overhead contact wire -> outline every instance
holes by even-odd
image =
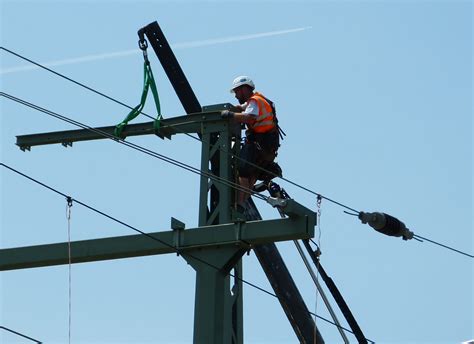
[[[425,240],[434,244],[453,251],[471,258],[474,258],[474,255],[470,254],[467,253],[451,247],[440,243],[429,239],[416,234],[413,235],[413,236],[423,240]]]
[[[79,127],[93,132],[136,150],[161,160],[199,175],[207,177],[213,180],[237,190],[249,193],[263,200],[267,198],[250,189],[243,187],[236,183],[210,173],[201,170],[192,166],[162,154],[136,144],[123,140],[122,140],[99,129],[94,128],[52,111],[9,94],[0,91],[0,96],[2,96],[18,103],[36,110]]]
[[[3,326],[0,326],[0,329],[2,329],[6,331],[14,334],[29,340],[37,343],[38,344],[42,344],[42,342],[33,338],[30,337],[18,332]]]
[[[133,109],[134,108],[130,106],[101,92],[94,89],[84,84],[64,75],[28,58],[17,53],[2,46],[0,49],[5,51],[36,66],[56,75],[75,84],[84,88],[90,91],[108,99],[118,104],[128,108]],[[142,112],[146,116],[154,120],[154,118]]]
[[[133,109],[134,108],[116,99],[75,80],[64,75],[23,56],[4,47],[0,47],[0,49],[5,51],[17,57],[35,65],[60,77],[112,101],[129,109]],[[252,166],[259,169],[259,170],[279,178],[305,191],[339,206],[352,211],[358,214],[360,211],[355,209],[335,200],[325,196],[304,186],[290,180],[282,176],[278,176],[273,172],[265,169],[236,155],[226,150],[224,151],[231,156]],[[453,251],[467,256],[474,259],[474,256],[426,238],[424,238],[418,235],[414,235],[415,238],[423,239],[427,241]],[[235,184],[234,188],[245,192],[249,192],[258,198],[259,194],[250,189],[243,190],[241,186],[235,183],[232,184]],[[202,139],[183,132],[186,135],[198,141],[209,143]],[[155,119],[142,111],[140,113],[151,119]],[[116,137],[110,137],[114,140],[121,142]],[[95,129],[86,126],[86,129]],[[221,177],[213,176],[217,179]],[[219,150],[223,151],[220,147]],[[191,171],[191,172],[195,173],[197,172]],[[266,198],[260,198],[264,200]]]
[[[3,50],[17,57],[35,65],[64,79],[69,81],[90,91],[112,101],[129,109],[133,109],[134,108],[112,97],[107,95],[73,79],[51,69],[41,64],[19,54],[8,49],[4,47],[0,47]],[[314,191],[288,179],[281,176],[276,175],[275,173],[235,155],[227,150],[224,151],[233,157],[250,165],[258,169],[263,172],[268,173],[285,181],[301,189],[335,204],[352,211],[360,212],[352,208]],[[202,139],[194,136],[188,133],[181,132],[198,141],[202,142],[209,143]],[[149,115],[142,111],[140,113],[149,118],[155,121],[155,118]],[[178,131],[182,131],[177,128],[175,128]],[[219,150],[223,150],[220,147]]]
[[[183,252],[174,246],[139,229],[103,212],[60,191],[25,174],[0,161],[0,165],[17,174],[37,184],[82,206],[113,221],[133,230],[170,248],[177,253],[187,256],[200,262],[216,270],[220,271],[220,269],[214,265],[198,257],[196,257],[191,254]],[[279,299],[277,295],[267,290],[230,273],[229,276],[236,278],[243,283],[253,288]],[[354,334],[352,331],[329,320],[310,311],[301,309],[304,311],[324,321],[342,329],[350,333]],[[366,339],[372,343],[376,342]]]

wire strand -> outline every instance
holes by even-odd
[[[203,171],[190,165],[184,163],[136,144],[120,139],[96,128],[91,127],[62,115],[46,109],[4,92],[0,92],[0,95],[6,98],[41,112],[87,130],[91,131],[124,145],[141,152],[164,161],[193,173],[206,177],[242,192],[246,192],[265,201],[268,199],[255,191],[244,187],[236,183],[217,176],[211,173]],[[415,234],[414,237],[428,241],[450,250],[474,259],[474,256],[448,246],[420,236]],[[313,191],[307,189],[307,191],[317,195],[319,198],[324,199],[356,212],[358,210],[353,209]]]
[[[37,344],[42,344],[42,342],[31,337],[30,337],[18,332],[3,326],[0,326],[0,329],[2,329],[6,331],[14,334],[27,339],[34,342],[39,343]]]
[[[111,220],[137,232],[170,248],[174,251],[179,254],[196,260],[212,268],[221,271],[218,267],[198,257],[196,257],[179,249],[172,245],[143,231],[95,208],[83,202],[71,197],[60,191],[39,181],[38,180],[27,175],[0,161],[0,166],[1,166],[45,188],[72,201],[86,208]],[[275,294],[253,283],[247,281],[242,278],[231,273],[227,274],[237,279],[243,283],[266,294],[274,297],[279,300],[279,297]],[[300,309],[303,311],[337,327],[338,327],[350,333],[354,334],[352,331],[331,321],[308,310]],[[372,343],[376,343],[368,339],[366,339]]]
[[[62,78],[101,96],[114,102],[129,109],[134,109],[131,106],[126,104],[91,87],[77,81],[41,64],[30,59],[2,46],[0,49],[5,51],[15,56],[39,67]],[[247,163],[263,172],[268,173],[285,181],[301,189],[326,200],[332,203],[359,214],[360,211],[334,200],[319,193],[281,176],[276,175],[276,174],[233,154],[226,150],[226,153],[239,160]],[[467,256],[473,258],[474,256],[460,251],[428,239],[425,240]],[[199,142],[206,142],[204,140],[187,133],[183,133]],[[156,119],[142,111],[140,113],[151,119]],[[420,238],[422,236],[414,235]]]
[[[236,183],[208,172],[203,171],[197,168],[157,152],[144,147],[116,137],[99,129],[91,127],[82,123],[65,116],[44,108],[4,92],[0,92],[0,96],[2,96],[13,101],[41,112],[86,130],[93,132],[118,143],[164,161],[193,173],[209,178],[222,184],[233,188],[236,190],[249,193],[262,200],[268,199],[255,191],[244,187]]]
[[[92,92],[108,99],[131,110],[134,107],[132,107],[97,90],[62,74],[54,70],[43,65],[28,58],[17,53],[2,46],[0,49],[5,51],[21,59],[37,66],[66,80],[71,82]],[[155,118],[142,112],[141,113],[150,118],[154,120]]]
[[[90,87],[64,75],[55,71],[4,47],[0,47],[3,50],[58,76],[65,79],[90,91],[106,98],[129,109],[133,109],[132,107]],[[280,177],[283,180],[299,188],[324,199],[332,203],[357,213],[360,211],[336,201],[317,192],[307,188],[284,177]],[[171,164],[177,163],[175,165],[186,169],[191,172],[205,175],[205,172],[200,170],[197,172],[195,168],[172,159],[155,152],[153,152],[154,154],[161,155],[160,159]],[[448,246],[423,237],[418,235],[413,236],[423,239],[432,243],[474,259],[474,256]],[[49,110],[43,109],[39,107],[36,108],[33,104],[25,102],[21,104],[32,107],[37,110],[48,114]],[[249,189],[243,191],[239,185],[234,183],[234,188],[245,192],[249,192],[258,197],[260,195]],[[273,174],[274,176],[279,177],[273,173],[259,166],[249,162],[253,166],[267,173]],[[19,99],[17,98],[2,92],[3,95],[12,100]],[[203,142],[203,140],[187,133],[185,134],[194,139]],[[240,160],[245,160],[235,155],[230,152],[226,151],[227,153]],[[143,112],[140,112],[148,118],[153,119],[155,118]],[[121,141],[113,137],[108,137],[120,143],[125,141]],[[82,128],[91,130],[94,129],[86,126]],[[207,176],[212,179],[219,177],[213,175],[213,177]],[[145,150],[149,150],[143,147],[139,147]],[[76,123],[68,122],[75,125],[78,125]],[[42,185],[48,188],[46,185]]]
[[[134,108],[102,92],[96,90],[91,87],[77,81],[43,65],[8,49],[4,47],[0,47],[3,50],[17,57],[35,65],[64,79],[69,81],[90,91],[112,101],[129,109],[133,109]],[[279,176],[273,172],[233,154],[226,149],[225,152],[240,161],[242,161],[261,171],[282,179],[290,184],[310,193],[319,197],[321,197],[332,203],[352,211],[359,213],[357,210],[334,200],[319,193],[290,180],[282,176]],[[177,128],[175,128],[178,132],[182,132],[189,137],[195,140],[209,144],[211,144],[200,138],[194,136],[188,133],[186,133]],[[140,110],[140,113],[153,120],[155,120],[155,118]],[[218,149],[222,151],[222,147]]]
[[[472,258],[474,258],[474,255],[470,254],[467,253],[451,247],[446,245],[429,239],[421,236],[419,235],[414,234],[413,236],[426,241],[430,242],[434,244],[458,253],[466,256]]]

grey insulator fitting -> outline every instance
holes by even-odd
[[[286,206],[288,202],[284,199],[276,197],[267,197],[266,199],[267,203],[268,203],[273,207],[278,207],[282,208]]]
[[[404,223],[392,216],[385,213],[379,212],[365,213],[367,212],[360,212],[358,216],[363,224],[367,224],[373,228],[377,231],[383,234],[390,236],[401,237],[405,240],[408,240],[413,238],[414,233],[407,228]]]

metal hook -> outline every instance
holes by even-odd
[[[138,42],[139,46],[140,49],[144,51],[148,48],[148,44],[146,39],[142,38],[140,38]]]

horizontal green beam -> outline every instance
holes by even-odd
[[[184,253],[199,249],[205,249],[225,245],[239,245],[243,247],[278,241],[304,239],[313,238],[315,222],[308,216],[298,216],[282,219],[235,223],[189,229],[150,233],[155,240],[145,235],[135,235],[78,241],[71,242],[71,257],[72,263],[80,263],[160,254],[175,253],[177,249]],[[68,242],[25,247],[0,249],[0,271],[68,264]]]
[[[203,126],[216,125],[222,127],[228,125],[228,121],[221,118],[220,111],[210,111],[175,117],[162,120],[160,129],[156,132],[152,122],[130,124],[125,127],[122,133],[122,138],[131,136],[148,135],[157,135],[161,137],[170,139],[172,135],[182,133],[201,133]],[[74,142],[105,139],[114,135],[115,126],[107,126],[88,129],[83,129],[43,133],[17,136],[16,144],[23,150],[28,150],[33,146],[53,144],[62,144],[69,147]]]

